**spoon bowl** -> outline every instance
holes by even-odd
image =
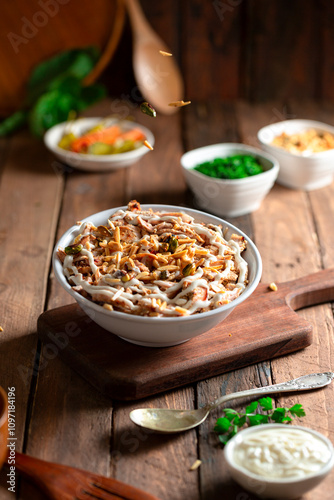
[[[260,394],[265,394],[316,389],[323,387],[331,383],[334,376],[333,372],[309,374],[283,383],[233,393],[222,396],[213,402],[199,409],[188,410],[166,409],[154,409],[150,408],[136,409],[130,412],[130,419],[137,425],[157,432],[166,433],[172,433],[181,432],[192,429],[204,422],[211,410],[223,403],[233,399],[252,396],[256,396]]]
[[[133,33],[133,67],[135,76],[140,92],[149,103],[158,111],[164,114],[172,114],[179,109],[168,105],[169,103],[183,99],[184,86],[180,71],[173,57],[167,56],[163,56],[159,51],[170,52],[166,45],[149,24],[137,0],[126,0],[125,2],[129,15]]]

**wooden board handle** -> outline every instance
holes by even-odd
[[[285,297],[287,303],[291,309],[296,310],[313,305],[334,301],[334,269],[326,269],[313,274],[311,274],[282,284],[288,288],[288,292]]]

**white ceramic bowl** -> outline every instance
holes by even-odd
[[[334,452],[332,443],[323,435],[311,429],[302,426],[281,424],[267,424],[247,428],[237,433],[225,446],[224,453],[230,474],[234,480],[247,490],[254,493],[258,496],[270,499],[283,499],[290,500],[299,498],[305,493],[318,485],[328,474],[334,466]],[[330,453],[329,460],[319,471],[301,478],[280,478],[274,479],[252,473],[244,467],[236,464],[233,456],[236,448],[250,433],[254,434],[268,429],[278,429],[282,433],[288,429],[298,429],[311,434],[322,441],[328,449]]]
[[[293,119],[280,122],[269,125],[260,129],[258,133],[258,139],[264,151],[268,152],[279,160],[280,168],[277,180],[278,183],[287,187],[295,189],[312,190],[321,188],[330,184],[333,180],[334,166],[334,149],[305,156],[291,153],[290,152],[271,144],[274,138],[284,132],[289,135],[310,129],[314,129],[318,131],[327,131],[334,135],[334,127],[317,121],[300,119]]]
[[[244,236],[249,243],[243,255],[248,264],[248,278],[249,282],[242,294],[235,300],[217,309],[202,313],[181,317],[150,317],[138,316],[116,311],[109,311],[72,290],[64,275],[62,265],[56,254],[58,248],[68,246],[78,233],[79,226],[75,225],[65,232],[56,245],[53,254],[53,267],[56,277],[65,290],[70,293],[84,311],[98,324],[107,330],[133,343],[154,347],[172,346],[188,340],[209,330],[225,319],[232,310],[249,297],[258,285],[262,271],[262,263],[260,255],[254,243],[242,232],[232,225],[216,217],[199,211],[181,207],[165,205],[142,205],[142,209],[149,209],[167,211],[182,211],[194,217],[196,220],[217,225],[221,224],[228,229],[226,239],[233,233]],[[84,219],[84,221],[90,221],[96,226],[105,224],[109,216],[120,208],[126,209],[128,207],[119,207],[98,213]]]
[[[199,148],[185,153],[181,158],[181,163],[186,181],[193,192],[195,196],[195,202],[202,208],[219,216],[235,217],[250,213],[259,208],[262,201],[273,185],[278,174],[279,166],[277,160],[270,156],[265,154],[260,150],[250,146],[234,143],[223,143],[221,144],[215,144]],[[264,169],[263,173],[240,179],[229,180],[212,178],[193,169],[194,167],[201,163],[221,157],[226,157],[238,154],[250,154],[256,157]]]
[[[49,129],[44,136],[44,142],[47,148],[62,162],[76,169],[88,171],[111,171],[130,166],[138,161],[139,159],[150,151],[146,146],[142,146],[135,150],[118,154],[104,155],[81,154],[65,150],[59,147],[58,144],[63,134],[65,127],[68,127],[68,123],[61,123]],[[75,135],[79,136],[99,123],[104,119],[102,118],[80,118],[74,122],[71,129]],[[145,135],[149,143],[153,146],[155,141],[154,137],[151,131],[145,127],[137,123],[125,120],[121,122],[124,130],[130,130],[134,128],[139,128]],[[108,120],[108,125],[116,124],[118,120]]]

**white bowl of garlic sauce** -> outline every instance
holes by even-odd
[[[334,451],[332,443],[323,435],[311,429],[301,426],[281,424],[270,424],[246,428],[228,442],[224,450],[225,456],[232,478],[247,490],[253,492],[258,496],[270,499],[296,499],[319,484],[334,466]]]

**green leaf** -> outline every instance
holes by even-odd
[[[225,433],[229,430],[231,425],[230,421],[226,418],[225,417],[221,417],[217,419],[216,424],[214,428],[215,432],[220,433]]]
[[[236,417],[234,418],[233,423],[239,427],[242,427],[246,422],[246,415],[242,415],[244,416]]]
[[[259,403],[261,407],[264,411],[268,411],[273,409],[273,402],[272,398],[268,397],[264,397],[264,398],[259,399]]]
[[[306,415],[305,411],[303,408],[301,404],[295,404],[295,405],[291,407],[288,411],[293,415],[297,417],[302,417]]]
[[[0,124],[0,135],[1,137],[9,135],[15,131],[16,131],[24,126],[27,120],[27,116],[28,114],[25,110],[20,110],[3,120]]]
[[[85,109],[91,105],[105,97],[107,93],[106,89],[103,85],[99,84],[92,84],[94,85],[86,86],[82,87],[79,101],[78,106],[78,111]]]
[[[239,416],[239,414],[236,410],[232,409],[224,409],[224,413],[226,418],[227,418],[231,421],[237,416]]]
[[[76,110],[77,106],[77,99],[70,94],[64,94],[58,90],[54,90],[45,94],[39,98],[29,115],[29,126],[31,133],[39,137],[42,137],[45,131],[54,125],[63,121],[66,121],[68,115],[71,110]]]
[[[286,415],[286,409],[284,408],[276,408],[271,416],[271,418],[274,422],[279,423],[281,423],[285,417]]]
[[[250,425],[251,426],[259,425],[264,423],[268,423],[268,415],[258,414],[249,416],[248,417]]]
[[[37,65],[32,72],[28,81],[27,88],[27,103],[31,105],[44,93],[48,91],[57,89],[61,84],[64,77],[72,77],[80,81],[88,75],[94,67],[99,57],[99,52],[97,48],[93,47],[88,47],[81,49],[74,49],[59,53],[53,57]]]
[[[230,440],[229,435],[225,434],[219,434],[218,437],[219,441],[223,444],[225,445],[228,442],[229,438]]]
[[[99,85],[94,85],[89,93],[88,91],[89,87],[82,88],[80,82],[76,81],[72,79],[68,79],[66,83],[68,92],[64,92],[62,88],[56,89],[46,93],[38,99],[36,103],[31,110],[29,117],[29,127],[31,132],[38,137],[42,137],[45,131],[56,124],[67,120],[68,116],[71,111],[82,111],[97,100],[105,95],[104,88]]]
[[[246,410],[245,410],[247,414],[250,413],[252,413],[257,409],[258,405],[258,401],[253,401],[251,404],[246,407]]]

